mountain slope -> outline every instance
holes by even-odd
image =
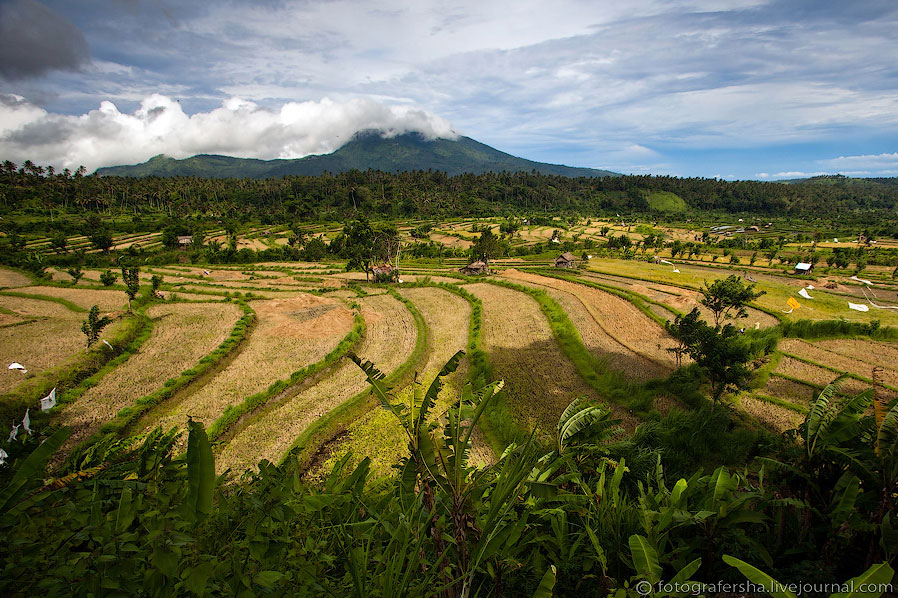
[[[451,176],[467,173],[536,171],[540,173],[573,177],[620,176],[611,171],[563,166],[532,161],[516,157],[466,137],[460,137],[456,140],[439,139],[429,140],[414,132],[386,139],[376,132],[359,133],[334,153],[309,156],[297,159],[259,160],[213,155],[199,155],[180,160],[160,155],[138,165],[99,168],[96,173],[102,176],[190,176],[220,178],[265,178],[289,175],[319,175],[325,172],[336,173],[354,169],[393,172],[424,170],[444,171]]]

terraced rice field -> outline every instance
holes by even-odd
[[[85,350],[85,335],[80,331],[84,314],[72,311],[55,302],[15,297],[0,296],[0,307],[17,315],[20,322],[30,318],[35,318],[27,323],[0,328],[0,392],[8,391],[23,381],[26,375],[19,371],[6,369],[11,362],[18,362],[25,366],[30,376],[60,364],[77,352]],[[118,324],[113,324],[105,329],[101,338],[106,338],[115,333]],[[5,315],[11,318],[17,316]]]
[[[821,387],[827,385],[839,376],[839,374],[819,366],[806,363],[802,361],[785,356],[774,371],[817,387]],[[846,379],[842,386],[844,392],[854,393],[858,393],[866,389],[869,385],[856,380]]]
[[[849,373],[857,375],[872,380],[872,369],[875,365],[870,362],[854,358],[843,353],[829,350],[814,343],[798,339],[785,339],[778,344],[781,351]],[[884,367],[881,376],[882,382],[893,387],[898,386],[898,370],[892,368],[898,367],[898,362],[891,362],[889,367]]]
[[[898,344],[865,340],[843,339],[818,340],[814,344],[822,349],[861,361],[867,364],[880,366],[884,368],[884,382],[897,387],[895,370],[898,369]]]
[[[191,387],[145,417],[140,427],[147,429],[160,425],[167,430],[174,426],[185,428],[188,415],[208,426],[229,406],[237,404],[250,395],[261,392],[279,380],[288,378],[291,373],[320,360],[335,347],[352,328],[353,316],[341,301],[306,294],[291,298],[250,302],[256,313],[256,322],[244,344],[226,367],[201,385]]]
[[[277,463],[286,454],[297,437],[315,420],[368,387],[365,377],[361,369],[348,359],[343,359],[313,385],[301,388],[295,393],[289,393],[278,403],[270,406],[248,420],[220,449],[215,461],[219,473],[229,469],[239,472],[255,467],[262,458]],[[366,335],[356,352],[363,359],[373,361],[382,372],[391,372],[404,362],[413,351],[417,336],[416,327],[412,315],[401,302],[389,295],[375,295],[358,299],[367,328]]]
[[[762,391],[765,395],[785,400],[792,404],[807,407],[812,400],[816,397],[819,391],[814,387],[777,376],[770,376]]]
[[[59,415],[60,423],[73,427],[73,434],[68,443],[71,447],[99,428],[101,424],[113,418],[120,409],[133,404],[137,399],[158,389],[166,379],[177,377],[182,371],[191,367],[225,340],[242,313],[238,306],[228,303],[175,303],[151,306],[147,313],[154,323],[151,336],[141,347],[138,352],[101,379],[97,385],[89,389],[74,403],[63,409]]]
[[[674,342],[660,326],[640,311],[630,302],[603,291],[574,283],[509,269],[502,275],[513,280],[534,284],[549,291],[550,295],[557,299],[568,314],[588,349],[598,358],[607,361],[609,366],[620,371],[632,379],[647,379],[667,376],[675,367],[674,355],[666,350],[674,346]]]
[[[740,405],[743,410],[756,418],[767,426],[780,432],[797,427],[804,419],[803,415],[790,409],[748,396],[743,396],[740,400]]]
[[[411,300],[421,313],[428,328],[426,361],[417,368],[418,378],[425,390],[443,366],[457,351],[465,349],[471,309],[467,301],[447,291],[435,288],[417,288],[402,291],[403,296]],[[400,425],[392,414],[378,406],[363,417],[351,424],[339,442],[330,448],[330,459],[325,459],[321,468],[322,473],[328,472],[335,461],[348,451],[354,452],[356,462],[366,455],[371,457],[373,470],[380,475],[387,475],[392,467],[406,451],[407,439]],[[466,369],[464,360],[456,373],[444,380],[446,384],[432,413],[437,416],[445,411],[453,400],[457,400]],[[413,386],[409,386],[397,393],[397,397],[408,402],[412,398]]]
[[[494,368],[495,376],[505,381],[506,404],[519,424],[527,429],[537,426],[545,433],[553,430],[558,418],[571,400],[579,396],[587,396],[600,399],[590,387],[585,384],[574,367],[562,352],[544,316],[535,300],[524,293],[486,283],[474,283],[464,287],[483,301],[483,342]],[[624,428],[632,430],[638,421],[625,410],[616,404],[611,404],[615,417],[622,419]]]
[[[32,286],[21,292],[65,299],[85,309],[90,309],[93,305],[97,305],[101,312],[109,312],[127,309],[128,296],[121,290],[102,290],[61,287],[37,286]]]

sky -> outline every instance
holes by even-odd
[[[835,172],[851,176],[898,176],[898,0],[628,0],[518,0],[509,3],[486,0],[215,0],[0,0],[0,160],[54,165],[56,169],[138,163],[160,153],[180,158],[204,152],[272,160],[333,151],[360,130],[379,129],[389,136],[417,130],[429,138],[467,136],[509,153],[533,160],[641,174],[772,180]]]

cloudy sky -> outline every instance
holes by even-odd
[[[734,178],[774,179],[835,172],[857,176],[898,176],[898,1],[764,0],[518,0],[509,3],[486,0],[215,0],[0,0],[0,158],[66,167],[135,163],[160,153],[181,157],[205,152],[270,159],[333,151],[360,129],[379,128],[393,134],[417,130],[433,138],[466,135],[510,153],[535,160],[637,173]]]

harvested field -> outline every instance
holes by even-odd
[[[108,312],[127,309],[127,295],[121,290],[103,290],[57,287],[35,286],[28,288],[27,293],[36,294],[64,299],[86,309],[90,309],[93,305],[97,305],[100,310]]]
[[[81,330],[81,325],[84,315],[69,310],[56,302],[14,297],[0,297],[0,306],[26,318],[38,318],[33,321],[14,326],[0,328],[0,392],[8,391],[23,381],[26,377],[63,363],[68,357],[85,348],[85,337]],[[13,361],[21,363],[28,370],[28,374],[6,368]],[[103,331],[102,339],[115,332],[118,324],[112,324]]]
[[[898,368],[898,343],[893,343],[865,340],[843,339],[816,340],[814,344],[823,349],[859,360],[891,370]]]
[[[288,393],[282,401],[264,410],[251,419],[221,448],[216,460],[216,466],[219,473],[229,468],[237,472],[253,468],[263,459],[278,463],[289,449],[296,438],[315,420],[368,387],[367,381],[361,369],[348,359],[343,359],[313,385],[301,388],[297,394]],[[366,337],[355,352],[363,359],[373,361],[382,372],[391,372],[404,362],[414,349],[417,333],[414,319],[403,303],[388,295],[358,298],[367,327]]]
[[[687,313],[697,307],[705,321],[712,321],[711,311],[700,304],[701,294],[697,291],[682,288],[658,283],[650,283],[636,279],[631,279],[624,276],[614,276],[587,271],[580,273],[588,280],[594,280],[599,283],[634,292],[682,312]],[[778,319],[758,309],[747,307],[748,316],[743,319],[726,321],[741,327],[753,327],[757,322],[761,328],[772,327],[778,325]],[[671,313],[655,312],[667,318],[672,318]]]
[[[600,359],[607,359],[610,366],[635,379],[666,377],[675,367],[675,358],[666,349],[675,346],[674,342],[661,327],[628,301],[597,289],[565,281],[522,272],[511,269],[502,274],[509,279],[535,284],[546,289],[558,299],[580,333],[587,347]]]
[[[796,428],[804,419],[803,415],[790,409],[748,396],[744,396],[740,398],[740,405],[743,410],[756,418],[765,425],[779,432],[783,432],[790,429]]]
[[[320,360],[335,347],[352,328],[354,316],[339,300],[303,295],[298,297],[250,302],[256,313],[256,322],[248,339],[227,367],[200,386],[188,389],[145,417],[142,427],[149,429],[161,424],[164,430],[175,426],[185,428],[188,415],[208,426],[230,405],[238,404],[246,397],[263,391],[276,381],[288,378],[293,372]]]
[[[467,333],[471,310],[466,300],[445,290],[433,288],[406,289],[401,293],[413,302],[421,313],[428,328],[427,361],[418,368],[419,378],[425,389],[450,357],[460,350],[464,350],[467,343]],[[336,460],[349,450],[355,455],[357,461],[366,456],[371,457],[373,470],[380,475],[389,475],[392,466],[406,453],[407,439],[395,417],[383,408],[377,407],[349,426],[341,441],[331,448],[330,459],[325,459],[321,469],[322,473],[328,472]],[[458,395],[466,364],[462,362],[458,371],[446,380],[446,384],[433,411],[434,416],[443,413]],[[397,395],[408,401],[414,389],[410,384]]]
[[[473,246],[473,241],[439,233],[431,233],[429,238],[433,241],[440,243],[450,248],[457,248],[468,249]]]
[[[816,386],[825,386],[837,378],[839,374],[818,366],[812,365],[784,355],[774,372],[803,381]],[[853,393],[858,393],[870,386],[858,380],[848,379],[843,382],[842,388],[844,392]]]
[[[779,344],[779,349],[784,352],[852,374],[871,379],[873,364],[841,353],[828,350],[813,343],[798,339],[783,339]],[[884,367],[881,379],[883,383],[898,388],[898,372],[893,368],[898,367],[898,362],[892,361],[888,367]]]
[[[535,300],[524,293],[486,283],[474,283],[464,287],[483,301],[483,344],[490,357],[497,378],[505,380],[506,404],[519,424],[527,430],[536,425],[545,432],[553,430],[561,413],[574,398],[583,395],[601,399],[581,378],[576,370],[561,350],[546,319]],[[622,419],[625,429],[632,431],[638,421],[619,405],[611,404],[615,417]]]
[[[799,405],[807,407],[812,399],[814,399],[818,393],[816,388],[777,376],[771,375],[768,380],[762,391],[763,394],[785,400],[793,404]]]
[[[138,352],[100,380],[98,384],[88,390],[72,404],[61,411],[58,422],[73,427],[73,434],[67,443],[70,448],[95,431],[105,422],[113,418],[121,408],[132,405],[137,399],[152,392],[161,386],[166,379],[177,377],[182,371],[191,367],[225,340],[242,313],[237,305],[225,303],[190,304],[177,303],[151,306],[147,314],[155,321],[152,334]]]

